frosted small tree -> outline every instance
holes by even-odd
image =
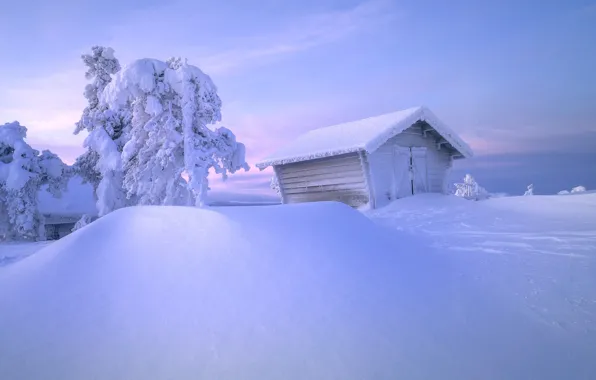
[[[528,185],[527,189],[524,194],[524,196],[533,196],[534,194],[534,189],[533,184],[529,184],[531,185]]]
[[[471,200],[483,200],[489,198],[489,193],[485,189],[480,186],[470,174],[466,174],[462,183],[456,183],[455,185],[456,189],[455,194],[456,196]]]
[[[16,122],[0,125],[0,209],[2,215],[0,222],[4,225],[0,228],[4,239],[18,238],[32,240],[45,240],[45,227],[43,218],[38,209],[38,194],[43,185],[54,197],[59,197],[66,188],[70,175],[68,167],[54,154],[47,150],[40,152],[30,147],[25,141],[27,129]]]
[[[281,195],[281,192],[279,182],[277,176],[274,174],[271,179],[270,186],[271,189],[275,191],[278,195]]]

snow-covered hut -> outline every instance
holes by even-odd
[[[380,207],[395,199],[426,192],[440,193],[447,191],[447,178],[453,160],[472,156],[473,152],[468,145],[443,123],[426,107],[417,107],[383,115],[309,131],[256,165],[261,170],[272,166],[279,183],[279,189],[283,203],[293,203],[319,201],[339,201],[355,207],[366,205],[372,208]]]

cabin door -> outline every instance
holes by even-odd
[[[425,147],[410,147],[411,157],[411,164],[412,182],[413,194],[425,193],[428,192],[427,160],[427,151]]]
[[[393,180],[394,184],[393,188],[395,193],[393,199],[397,199],[409,196],[413,194],[411,182],[411,175],[410,171],[411,161],[411,154],[410,149],[406,147],[396,146],[394,150],[393,160],[394,166],[394,171]]]
[[[420,193],[428,192],[426,153],[426,148],[422,147],[406,147],[396,146],[394,150],[393,163],[394,161],[394,172],[393,174],[394,184],[393,188],[395,193],[394,198],[401,198]]]

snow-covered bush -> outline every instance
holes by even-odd
[[[28,129],[15,121],[0,126],[0,210],[1,238],[10,239],[45,240],[45,227],[43,218],[38,209],[38,192],[42,186],[47,185],[47,189],[53,196],[58,197],[65,191],[70,174],[68,167],[52,152],[45,150],[41,153],[28,145],[24,140]]]
[[[133,204],[169,205],[187,203],[203,206],[208,186],[207,176],[211,168],[225,179],[227,175],[240,169],[249,170],[245,157],[245,146],[236,141],[236,137],[229,129],[222,127],[212,130],[206,126],[221,120],[221,101],[212,80],[198,68],[176,58],[164,62],[152,59],[139,59],[121,69],[111,49],[96,47],[91,58],[85,55],[84,60],[88,67],[87,78],[94,78],[93,84],[87,87],[86,95],[89,105],[85,110],[75,133],[85,128],[90,132],[84,143],[88,150],[86,157],[80,157],[75,166],[89,182],[96,181],[96,191],[99,216],[104,215],[118,208]]]
[[[561,191],[560,191],[556,194],[561,195],[566,195],[571,193],[567,190],[563,190]]]
[[[274,174],[271,179],[270,186],[270,188],[276,192],[276,194],[280,195],[281,193],[281,192],[278,179],[276,175]]]
[[[456,196],[471,200],[483,200],[489,198],[489,194],[483,187],[479,186],[475,180],[470,174],[466,174],[462,183],[455,183],[455,189],[456,187],[455,194]]]
[[[524,196],[531,196],[535,194],[533,192],[534,190],[533,184],[529,184],[531,185],[528,185],[527,189],[524,194]]]

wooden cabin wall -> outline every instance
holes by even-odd
[[[358,152],[330,157],[276,166],[275,169],[284,198],[284,203],[294,203],[320,201],[339,201],[356,208],[369,202],[369,194],[361,162]]]

